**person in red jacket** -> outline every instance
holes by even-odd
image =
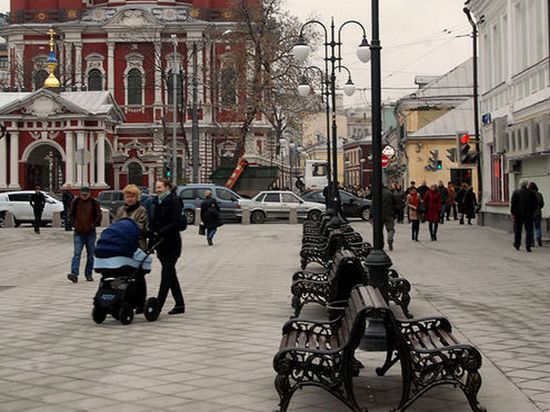
[[[429,191],[426,192],[423,199],[426,211],[425,215],[425,219],[429,222],[429,229],[432,241],[437,241],[437,232],[440,219],[440,213],[442,205],[442,200],[440,192],[436,184],[432,184]]]

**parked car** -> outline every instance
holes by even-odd
[[[370,200],[357,197],[350,193],[340,189],[340,196],[342,204],[342,209],[345,217],[358,217],[365,221],[369,220],[371,202]],[[325,198],[322,190],[313,190],[302,194],[302,199],[307,201],[325,204]]]
[[[243,198],[230,189],[212,184],[190,184],[188,185],[178,186],[176,193],[180,196],[184,203],[184,211],[190,224],[194,223],[195,217],[195,212],[205,198],[204,194],[206,190],[212,191],[212,197],[217,200],[220,206],[220,216],[223,221],[236,221],[241,218],[236,213],[240,206],[239,201]]]
[[[242,207],[250,208],[250,218],[252,223],[264,223],[266,219],[289,218],[290,207],[297,207],[298,218],[313,220],[318,220],[325,210],[325,206],[321,204],[313,202],[308,202],[302,199],[294,193],[290,191],[263,191],[250,200],[242,198],[239,202],[241,209],[237,210],[237,215],[242,218]]]
[[[100,204],[102,208],[109,210],[109,215],[111,222],[113,220],[119,207],[124,205],[124,196],[122,190],[106,190],[99,193],[97,199]]]
[[[6,212],[10,212],[13,214],[16,228],[23,223],[32,223],[34,220],[34,215],[33,210],[30,204],[30,199],[34,191],[15,191],[9,192],[0,193],[0,226],[3,226]],[[46,202],[42,217],[42,223],[45,225],[52,222],[54,212],[61,212],[61,218],[64,219],[63,206],[62,202],[46,192],[42,192],[46,198]]]

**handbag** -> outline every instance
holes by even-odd
[[[418,213],[422,214],[426,213],[426,207],[423,201],[421,201],[418,206],[417,211],[418,209]]]
[[[201,223],[199,226],[199,235],[204,236],[206,234],[206,230],[205,225]]]

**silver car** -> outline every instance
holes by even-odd
[[[250,210],[250,218],[252,223],[263,223],[266,219],[289,218],[290,209],[294,206],[297,210],[298,218],[313,220],[318,220],[325,209],[324,205],[317,203],[305,201],[291,191],[262,191],[252,199],[239,199],[239,203],[240,207],[237,211],[237,216],[242,218],[242,208],[246,208]]]

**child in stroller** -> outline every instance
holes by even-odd
[[[160,313],[160,306],[156,297],[146,299],[146,286],[145,275],[151,272],[152,256],[156,244],[144,251],[137,247],[140,234],[139,227],[132,219],[121,219],[108,227],[102,234],[97,244],[94,263],[94,270],[102,275],[97,293],[94,298],[94,305],[92,313],[93,320],[99,324],[103,322],[108,314],[126,325],[132,322],[135,313],[143,313],[148,322],[157,320]]]

